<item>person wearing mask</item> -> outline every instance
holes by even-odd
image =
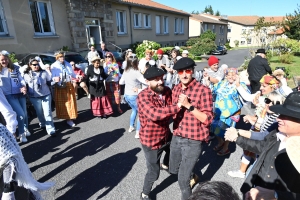
[[[85,82],[85,75],[83,71],[77,67],[76,66],[75,62],[73,61],[70,62],[70,63],[75,74],[78,75],[80,75],[78,76],[82,78],[72,78],[72,83],[74,87],[75,91],[76,98],[78,101],[78,84],[86,93],[88,98],[90,98],[90,96],[87,85]],[[94,59],[96,57],[98,57],[100,59],[98,56],[96,56],[93,58],[92,59]]]
[[[16,113],[18,122],[18,133],[16,133],[16,137],[20,139],[20,142],[27,142],[26,136],[30,136],[31,134],[28,129],[28,120],[26,104],[26,97],[27,91],[26,84],[19,70],[19,66],[13,64],[9,57],[9,53],[4,50],[0,52],[0,86],[8,102]]]
[[[52,102],[51,92],[49,88],[49,82],[51,82],[51,72],[43,70],[39,65],[38,61],[34,58],[29,60],[27,69],[24,72],[24,79],[28,86],[28,95],[31,102],[35,109],[38,118],[40,122],[40,128],[45,128],[49,136],[55,136],[55,129],[53,121],[51,104]]]
[[[258,49],[255,57],[251,59],[248,65],[247,70],[249,76],[251,91],[252,94],[254,94],[258,91],[260,90],[260,81],[263,76],[268,74],[272,75],[272,71],[270,67],[266,58],[266,54],[265,49]],[[252,103],[251,107],[254,108],[256,107]]]
[[[198,177],[195,173],[193,176],[193,170],[195,165],[199,158],[202,148],[202,142],[207,141],[209,136],[209,126],[213,119],[212,106],[213,106],[211,89],[203,85],[193,78],[194,68],[196,65],[192,59],[188,58],[182,58],[177,61],[173,68],[173,69],[177,71],[180,81],[180,83],[173,88],[172,95],[172,100],[173,104],[179,103],[182,108],[173,118],[174,119],[173,126],[173,135],[170,147],[170,155],[169,172],[172,174],[178,174],[178,181],[181,192],[181,200],[187,200],[192,193],[192,186],[198,181]]]
[[[55,53],[56,61],[51,66],[52,80],[55,84],[55,92],[54,99],[55,97],[56,115],[57,119],[66,119],[69,126],[72,127],[77,126],[74,122],[78,115],[77,110],[77,105],[75,91],[71,81],[72,81],[72,78],[77,78],[81,79],[82,77],[80,75],[76,75],[73,70],[69,62],[65,61],[64,53],[59,52]]]

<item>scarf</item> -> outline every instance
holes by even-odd
[[[108,69],[112,69],[112,73],[111,71],[112,75],[112,77],[117,78],[119,76],[120,70],[119,72],[119,67],[117,63],[107,63],[107,65]]]

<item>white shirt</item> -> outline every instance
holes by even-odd
[[[280,141],[280,145],[278,151],[282,151],[281,150],[286,148],[286,137],[287,139],[286,135],[280,132],[279,132],[275,134],[277,135],[277,141],[281,140]]]
[[[16,132],[16,127],[18,124],[17,120],[16,119],[16,114],[13,110],[11,106],[8,102],[6,98],[3,93],[2,89],[0,89],[0,111],[4,118],[6,122],[6,126],[9,131],[13,134]]]

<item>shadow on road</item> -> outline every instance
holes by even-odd
[[[133,166],[138,159],[136,155],[142,150],[139,148],[135,148],[123,153],[119,153],[104,160],[100,162],[94,166],[86,170],[70,181],[63,187],[57,190],[59,191],[69,187],[71,187],[65,194],[55,199],[58,200],[73,199],[88,199],[100,190],[105,188],[105,191],[96,199],[100,199],[106,196],[113,188],[119,184],[122,180],[131,170]]]

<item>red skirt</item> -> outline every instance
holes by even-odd
[[[105,82],[106,86],[106,92],[107,96],[111,102],[111,103],[115,105],[116,104],[120,104],[120,86],[118,82]]]
[[[91,109],[94,116],[100,116],[109,115],[113,114],[113,110],[110,102],[106,95],[102,97],[91,97]]]

